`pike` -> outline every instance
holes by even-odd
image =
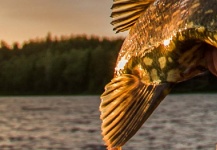
[[[114,0],[113,3],[111,16],[113,19],[112,23],[116,32],[120,32],[129,30],[129,34],[126,38],[119,53],[114,71],[114,78],[105,86],[105,90],[101,97],[100,109],[101,113],[100,117],[102,121],[101,129],[103,138],[109,150],[121,150],[121,147],[135,134],[173,87],[177,83],[188,80],[205,72],[209,71],[217,77],[217,0]]]

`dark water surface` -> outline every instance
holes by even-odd
[[[99,113],[98,109],[100,101],[98,96],[72,96],[62,97],[0,97],[0,150],[105,150],[100,132],[100,126]],[[134,137],[124,146],[123,150],[214,150],[217,143],[217,95],[201,94],[195,95],[169,95],[162,103]]]

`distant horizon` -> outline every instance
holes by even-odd
[[[12,41],[14,42],[3,40],[5,39],[0,39],[0,48],[1,46],[1,42],[3,42],[9,46],[10,47],[11,47],[15,44],[17,44],[22,47],[25,43],[28,43],[32,41],[42,41],[46,40],[47,37],[50,33],[50,35],[53,40],[58,39],[56,40],[60,40],[64,38],[69,39],[67,38],[74,37],[85,36],[90,37],[107,38],[112,39],[123,38],[123,39],[127,36],[123,34],[118,34],[113,36],[111,35],[112,36],[100,35],[90,34],[82,33],[78,34],[80,33],[73,34],[75,33],[60,35],[56,35],[51,33],[52,32],[46,32],[48,33],[43,36],[43,35],[39,37],[39,36],[32,37],[28,39],[21,41]]]

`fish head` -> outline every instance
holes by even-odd
[[[155,0],[114,0],[112,17],[115,19],[112,22],[114,29],[118,32],[124,31],[130,29],[129,35],[127,36],[119,53],[114,73],[114,78],[105,86],[105,90],[101,97],[100,111],[101,113],[100,117],[102,121],[102,135],[105,142],[109,149],[117,149],[123,146],[139,129],[142,125],[149,117],[169,92],[176,83],[188,80],[194,77],[202,74],[208,70],[212,73],[217,76],[217,1],[215,0]]]

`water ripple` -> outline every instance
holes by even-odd
[[[65,96],[60,97],[0,97],[0,149],[3,150],[104,150],[106,149],[100,133],[99,106],[100,100],[98,96]],[[175,150],[190,150],[194,149],[201,150],[214,150],[217,142],[217,95],[204,95],[171,95],[167,97],[132,139],[124,146],[123,150],[139,150],[143,149],[152,150],[156,149]]]

